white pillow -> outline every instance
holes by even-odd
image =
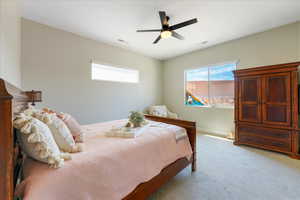
[[[19,130],[17,136],[22,149],[26,154],[35,159],[42,162],[47,163],[52,167],[57,168],[61,167],[64,163],[64,160],[68,160],[72,158],[69,153],[61,153],[49,129],[46,124],[35,118],[28,116],[24,114],[19,114],[14,121],[14,127]]]
[[[57,144],[62,151],[67,152],[73,153],[82,151],[82,145],[80,144],[76,144],[70,131],[66,125],[62,120],[57,117],[55,113],[38,112],[34,112],[32,116],[38,119],[47,124],[47,125],[51,131],[54,138]]]
[[[164,105],[160,105],[156,106],[151,106],[149,109],[149,114],[156,116],[164,117],[168,117],[168,111],[166,106]]]

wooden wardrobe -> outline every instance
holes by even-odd
[[[235,81],[235,140],[234,144],[239,145],[243,144],[251,146],[279,152],[287,154],[294,158],[300,158],[299,153],[299,141],[298,116],[298,66],[300,66],[300,62],[291,63],[245,69],[234,71]]]

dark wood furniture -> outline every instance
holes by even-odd
[[[298,68],[300,62],[258,67],[234,71],[235,81],[235,132],[236,132],[234,144],[238,145],[243,144],[265,149],[284,153],[289,155],[294,158],[299,158],[299,143],[298,120]]]
[[[12,120],[15,114],[20,112],[27,107],[27,105],[30,100],[26,94],[22,91],[10,84],[1,79],[0,80],[0,200],[13,200],[14,188],[16,181],[17,174],[19,174],[19,170],[22,163],[22,156],[19,148],[15,140]]]
[[[0,79],[0,200],[13,200],[14,196],[14,190],[23,160],[23,158],[16,140],[15,139],[13,125],[13,119],[14,115],[19,113],[23,110],[27,108],[27,104],[31,102],[30,94],[29,96],[23,91],[15,87],[4,80]],[[195,122],[158,117],[146,115],[148,119],[176,125],[185,128],[187,131],[190,142],[194,153],[190,159],[185,158],[181,158],[163,169],[161,173],[144,183],[142,183],[133,191],[124,198],[126,200],[141,200],[145,199],[158,189],[171,178],[173,177],[183,169],[192,164],[192,171],[196,171],[196,126]]]

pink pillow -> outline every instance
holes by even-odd
[[[84,139],[83,140],[84,135],[83,131],[80,125],[74,117],[69,114],[65,113],[59,113],[55,111],[48,108],[43,108],[43,112],[51,113],[55,113],[66,125],[70,131],[73,137],[75,142],[78,143],[83,143]]]
[[[84,136],[83,131],[80,125],[74,117],[69,114],[65,113],[61,113],[56,115],[58,116],[58,117],[64,121],[64,122],[67,126],[71,132],[76,143],[82,143],[84,141],[83,136]]]

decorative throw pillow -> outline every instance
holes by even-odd
[[[34,159],[42,162],[47,163],[52,167],[57,168],[62,167],[64,163],[64,160],[70,160],[71,158],[70,154],[66,153],[61,153],[49,129],[46,124],[37,119],[22,113],[14,119],[14,127],[19,130],[17,134],[21,147],[26,154]]]
[[[50,109],[46,108],[44,108],[43,111],[49,113],[56,113],[59,118],[66,124],[70,131],[73,136],[74,139],[76,143],[83,143],[84,141],[84,133],[80,125],[77,121],[72,115],[65,113],[58,113]]]
[[[65,113],[61,113],[57,115],[60,119],[62,119],[69,129],[74,138],[75,142],[79,143],[83,143],[84,141],[84,133],[80,125],[74,117],[69,114]]]
[[[57,144],[62,151],[67,152],[74,153],[83,151],[82,150],[82,145],[80,144],[76,144],[70,131],[66,125],[61,119],[57,117],[55,113],[51,113],[51,114],[44,112],[35,112],[32,117],[35,117],[43,122],[48,125],[49,129],[50,129],[55,140]]]
[[[160,105],[156,106],[151,106],[149,109],[149,114],[156,116],[164,117],[168,117],[168,111],[166,106],[164,105]]]
[[[24,114],[28,116],[32,116],[34,113],[38,112],[40,112],[42,111],[38,109],[33,106],[29,105],[27,109],[23,111],[23,115]]]

